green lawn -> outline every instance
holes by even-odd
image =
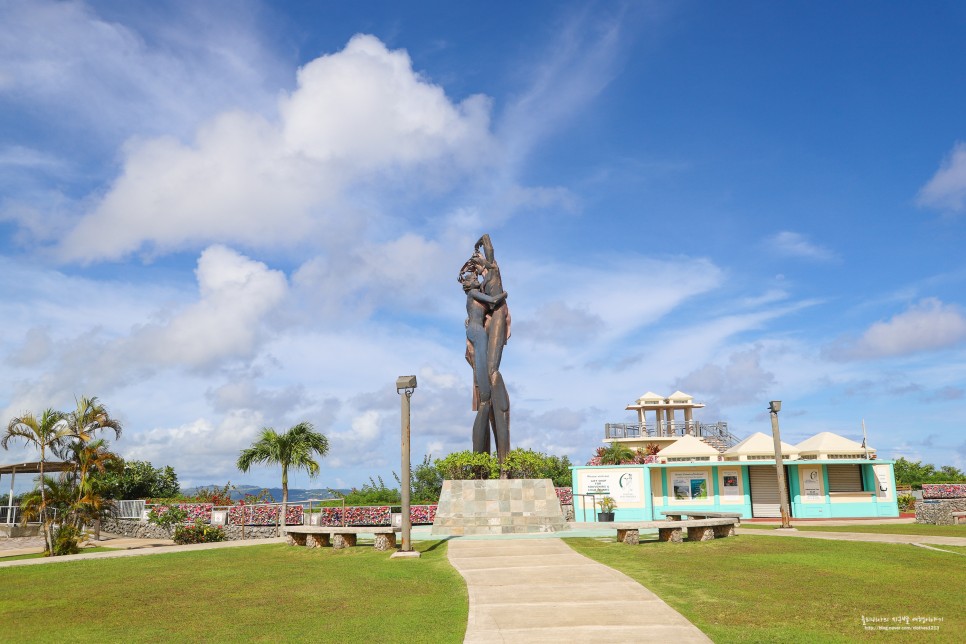
[[[43,558],[43,553],[36,553],[34,554],[27,554],[4,557],[0,557],[0,562],[6,562],[26,559]],[[117,548],[103,547],[96,547],[82,548],[78,554],[82,554],[111,551],[117,550]]]
[[[647,542],[635,547],[587,538],[566,540],[575,550],[621,571],[642,583],[697,625],[717,643],[738,642],[849,642],[883,635],[900,641],[961,642],[966,623],[962,607],[962,589],[966,587],[966,565],[957,554],[937,552],[909,545],[744,536],[707,542],[678,544]],[[864,630],[862,617],[942,617],[940,632],[877,633]]]
[[[926,524],[890,524],[868,525],[858,524],[846,526],[828,526],[797,523],[793,519],[792,524],[795,529],[802,531],[846,532],[881,534],[924,535],[961,537],[966,538],[966,525],[945,525],[941,526]],[[746,522],[741,524],[742,529],[747,528],[765,530],[773,530],[779,527],[773,524],[755,524]]]
[[[4,626],[4,641],[182,642],[187,641],[462,642],[469,608],[464,581],[446,560],[446,542],[420,542],[413,545],[424,553],[420,559],[389,560],[389,554],[366,546],[341,550],[298,548],[280,544],[0,569],[0,584],[5,588],[0,602],[0,621]]]

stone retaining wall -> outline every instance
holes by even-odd
[[[170,539],[171,535],[166,528],[135,519],[107,519],[102,521],[101,531],[133,538],[158,539]],[[278,529],[274,526],[244,526],[244,539],[272,538],[278,536]],[[242,540],[242,530],[240,526],[222,526],[228,540]]]
[[[955,499],[935,499],[920,501],[916,503],[916,523],[922,523],[938,525],[954,525],[952,514],[954,512],[966,512],[966,498],[957,498]]]

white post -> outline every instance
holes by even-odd
[[[8,509],[7,524],[14,524],[13,515],[14,482],[15,478],[16,468],[14,467],[11,472],[11,479],[9,496],[8,503]]]

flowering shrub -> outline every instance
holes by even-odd
[[[213,526],[206,524],[199,520],[192,525],[180,525],[175,528],[173,539],[175,543],[179,545],[201,543],[219,542],[225,541],[226,536],[223,530],[220,526]]]
[[[245,505],[241,503],[229,509],[229,523],[236,525],[244,524],[249,525],[273,525],[277,523],[281,506],[275,505]],[[288,505],[286,516],[286,525],[303,525],[303,505]]]
[[[559,487],[555,489],[560,504],[565,505],[573,505],[573,495],[572,488],[566,487]]]
[[[390,506],[347,506],[345,510],[345,524],[360,526],[387,526],[391,524],[391,515]],[[434,521],[437,507],[433,505],[423,505],[421,506],[411,506],[410,511],[411,520],[413,524],[430,524]],[[342,508],[321,508],[319,526],[338,526],[343,524],[343,513]]]
[[[923,498],[937,499],[966,498],[966,484],[927,484],[923,483],[922,488]]]

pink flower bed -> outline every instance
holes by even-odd
[[[387,526],[391,524],[391,514],[389,506],[346,506],[345,511],[345,524],[361,526]],[[410,516],[413,524],[431,524],[434,520],[437,506],[431,505],[429,506],[411,506]],[[321,508],[320,525],[325,526],[335,526],[343,524],[343,508],[329,508]]]
[[[186,512],[187,516],[185,520],[186,523],[193,523],[195,520],[200,519],[205,522],[210,522],[213,504],[191,504],[185,503],[183,504],[158,505],[156,512],[159,516],[163,516],[167,512],[169,507],[176,507]]]
[[[563,488],[555,488],[556,493],[559,501],[562,505],[573,505],[573,495],[572,488],[565,487]]]
[[[966,498],[966,484],[923,484],[922,487],[923,498],[934,499]]]
[[[229,508],[229,524],[240,525],[243,520],[245,525],[275,525],[279,517],[280,506],[260,505],[240,505]],[[288,505],[286,515],[286,525],[303,525],[303,505]]]

